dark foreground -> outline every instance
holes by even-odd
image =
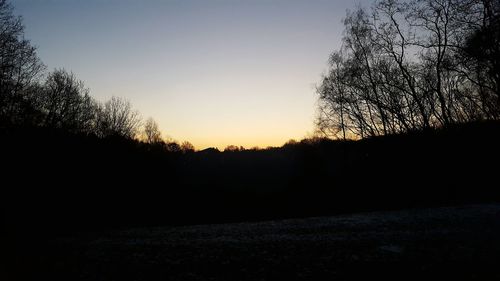
[[[142,228],[93,233],[56,239],[39,249],[37,254],[26,262],[20,256],[18,262],[25,262],[24,274],[15,278],[33,277],[38,280],[300,280],[323,279],[338,280],[373,279],[380,276],[386,279],[415,280],[500,280],[500,204],[490,204],[372,213],[263,222],[175,227]]]

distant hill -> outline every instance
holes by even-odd
[[[208,148],[198,151],[199,154],[204,154],[219,153],[220,151],[216,148],[211,147],[209,148]]]

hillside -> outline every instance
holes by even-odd
[[[498,202],[500,197],[497,174],[500,155],[500,123],[496,122],[466,124],[443,129],[372,138],[359,141],[335,141],[324,139],[314,139],[270,149],[205,153],[200,151],[187,153],[166,151],[131,140],[116,138],[103,139],[54,130],[32,129],[0,130],[0,152],[6,165],[3,171],[7,200],[2,206],[10,229],[19,232],[14,236],[25,235],[34,229],[49,237],[55,233],[119,227],[177,225],[315,216],[374,210],[381,210],[463,203]]]

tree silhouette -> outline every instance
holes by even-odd
[[[144,126],[143,137],[146,143],[153,144],[157,144],[161,142],[163,142],[157,123],[150,116],[145,122]]]
[[[194,145],[187,141],[183,141],[185,142],[182,142],[181,147],[181,151],[182,149],[183,153],[191,153],[195,151],[195,149]]]
[[[483,110],[490,118],[499,118],[500,110],[500,1],[494,0],[482,0],[483,5],[469,9],[465,15],[474,14],[482,14],[482,21],[473,21],[470,16],[464,16],[463,20],[472,31],[472,33],[465,37],[465,46],[462,50],[459,70],[463,75],[469,81],[478,88],[479,93]]]
[[[138,112],[132,109],[131,103],[119,97],[112,97],[111,99],[98,107],[96,126],[96,132],[99,137],[119,136],[129,138],[135,138],[140,128],[141,120]]]
[[[175,141],[170,141],[166,143],[166,149],[168,152],[177,153],[182,151],[181,145],[180,145]]]
[[[21,123],[30,118],[22,118],[27,114],[26,110],[29,110],[32,106],[25,96],[28,91],[30,91],[36,81],[44,71],[45,67],[37,56],[35,47],[31,45],[30,41],[24,39],[24,26],[20,18],[13,15],[13,7],[5,0],[0,0],[0,103],[0,118],[2,123]]]
[[[84,86],[83,82],[77,79],[73,73],[69,73],[64,70],[56,70],[49,74],[44,84],[42,89],[35,97],[37,106],[44,115],[43,126],[53,128],[62,128],[71,131],[89,133],[93,131],[93,127],[95,123],[97,104],[89,95],[89,90]]]
[[[498,37],[498,5],[498,1],[430,0],[414,1],[380,0],[375,2],[370,12],[361,8],[349,13],[344,21],[345,29],[342,48],[330,56],[328,73],[317,88],[319,97],[318,116],[316,123],[319,132],[326,136],[345,138],[356,138],[399,133],[479,120],[500,118],[500,111],[497,85],[500,80]],[[493,35],[490,39],[484,32]]]
[[[131,104],[127,101],[118,97],[114,97],[102,104],[97,102],[90,96],[89,91],[82,82],[72,73],[61,69],[57,69],[46,75],[46,79],[42,80],[44,75],[45,67],[37,56],[36,50],[24,36],[24,28],[21,17],[13,16],[13,9],[7,0],[0,0],[0,127],[36,126],[67,131],[75,133],[91,134],[103,138],[115,136],[131,139],[136,138],[141,124],[141,120],[137,111],[133,110]],[[152,141],[158,141],[157,136],[150,135]]]
[[[228,145],[224,150],[224,152],[236,152],[240,151],[240,147],[233,145]]]

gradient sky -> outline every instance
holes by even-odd
[[[101,102],[115,95],[128,99],[144,118],[153,117],[158,123],[164,136],[181,141],[188,140],[198,148],[217,147],[221,149],[230,144],[252,147],[280,146],[290,139],[301,139],[314,131],[315,102],[315,87],[325,70],[328,55],[339,47],[343,28],[341,22],[346,10],[371,1],[281,0],[214,0],[184,1],[136,0],[12,0],[16,14],[23,16],[26,27],[26,36],[38,49],[39,55],[49,69],[62,68],[73,71],[91,90],[92,95]]]

